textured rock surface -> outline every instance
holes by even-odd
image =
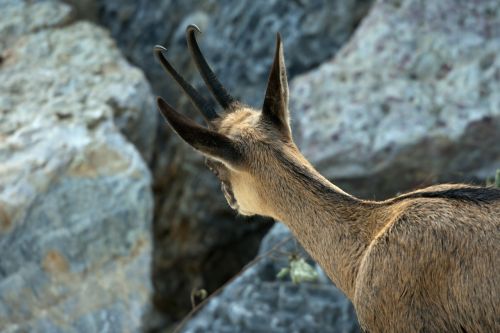
[[[2,21],[0,21],[0,48],[3,52],[11,44],[15,42],[18,38],[25,34],[48,28],[60,27],[69,23],[74,20],[71,6],[54,1],[44,1],[36,2],[13,0],[0,0],[1,13]]]
[[[354,28],[367,11],[372,1],[368,0],[325,1],[240,1],[236,3],[230,0],[216,1],[212,0],[166,1],[157,2],[128,0],[126,1],[100,1],[101,11],[100,20],[109,28],[128,57],[144,69],[156,90],[164,93],[172,88],[172,83],[164,79],[163,75],[151,54],[152,47],[156,44],[164,44],[169,50],[169,59],[186,74],[197,78],[192,66],[188,67],[191,62],[185,41],[185,29],[188,24],[195,23],[202,29],[203,35],[199,37],[201,45],[214,70],[235,96],[240,97],[246,102],[260,106],[262,101],[269,68],[273,55],[276,33],[281,31],[286,48],[288,70],[290,77],[316,66],[333,55],[338,48],[348,39]]]
[[[396,1],[378,1],[348,44],[329,62],[317,69],[294,80],[291,92],[293,117],[300,146],[321,172],[345,189],[366,197],[383,197],[405,189],[439,181],[473,181],[492,176],[500,164],[500,75],[500,3],[496,0],[472,2],[464,0],[427,1],[400,0]]]
[[[329,280],[319,267],[315,266],[320,278],[318,282],[294,284],[289,280],[278,280],[276,276],[280,269],[287,266],[287,253],[300,253],[304,256],[304,250],[296,245],[295,240],[291,240],[278,247],[278,251],[274,252],[243,272],[239,277],[228,285],[221,294],[211,300],[180,332],[187,333],[217,332],[221,333],[240,332],[267,332],[271,333],[318,332],[360,332],[352,305],[345,297]],[[278,222],[264,239],[260,251],[262,255],[292,235],[288,229]]]
[[[262,103],[269,67],[272,60],[277,30],[281,32],[284,39],[290,77],[308,69],[331,57],[348,37],[371,3],[367,0],[329,1],[202,1],[198,0],[153,2],[127,0],[123,1],[100,1],[100,21],[109,28],[124,52],[132,61],[144,69],[155,90],[184,113],[192,117],[196,115],[171,79],[165,75],[152,56],[152,45],[163,44],[168,48],[168,58],[186,78],[199,85],[201,81],[190,57],[185,40],[185,29],[188,23],[196,23],[204,32],[198,39],[203,50],[214,69],[231,93],[258,107]],[[220,190],[220,185],[214,176],[207,171],[200,156],[163,126],[159,131],[153,168],[155,175],[156,207],[155,286],[158,306],[170,314],[183,315],[190,306],[189,294],[194,287],[203,287],[211,291],[235,273],[257,252],[260,239],[270,226],[266,223],[235,221],[235,214],[231,212]]]
[[[0,161],[0,332],[136,332],[142,325],[142,317],[149,308],[151,289],[150,276],[151,242],[149,232],[153,212],[150,174],[141,156],[125,136],[139,147],[146,158],[151,155],[152,132],[156,126],[155,117],[148,117],[153,108],[150,89],[141,72],[127,64],[105,31],[87,23],[73,22],[69,6],[56,2],[1,1],[0,17]]]
[[[59,27],[63,28],[76,20],[72,9],[69,5],[54,1],[37,2],[0,0],[2,9],[0,27],[0,48],[2,69],[9,67],[10,63],[22,64],[16,58],[25,56],[23,66],[38,66],[45,79],[35,77],[33,81],[41,80],[49,86],[52,73],[60,77],[58,82],[52,85],[48,95],[39,94],[44,101],[50,99],[52,104],[64,100],[71,106],[69,98],[75,99],[81,104],[88,105],[97,99],[111,111],[116,125],[138,148],[145,159],[150,161],[153,150],[154,134],[152,130],[156,124],[156,113],[151,97],[150,89],[141,72],[130,67],[123,58],[108,34],[102,30],[88,28],[81,32],[75,30],[75,38],[82,38],[81,42],[65,34],[57,42],[50,39],[52,35],[46,34],[35,34],[40,44],[29,45],[30,49],[26,49],[15,52],[10,47],[19,41],[24,35]],[[101,81],[100,74],[111,78],[107,81]],[[66,67],[57,68],[60,62],[65,60]],[[27,84],[23,82],[24,89],[28,90]],[[23,79],[28,81],[29,73]],[[4,103],[9,102],[5,96]],[[101,38],[100,43],[94,40]],[[122,71],[125,66],[128,71]],[[47,56],[54,52],[52,57]],[[52,71],[44,70],[48,68]]]

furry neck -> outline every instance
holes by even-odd
[[[267,185],[265,197],[267,197],[275,218],[286,224],[304,247],[325,271],[330,278],[347,296],[353,298],[355,282],[362,257],[374,236],[379,226],[369,223],[377,219],[369,218],[374,212],[375,203],[360,200],[346,193],[331,183],[322,176],[300,155],[296,160],[282,154],[278,158],[282,167],[279,172],[271,175],[266,180]]]

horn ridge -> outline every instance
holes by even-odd
[[[201,30],[196,25],[190,24],[186,29],[186,36],[189,49],[197,67],[202,77],[213,96],[224,109],[229,109],[237,102],[227,91],[218,79],[203,56],[196,40],[195,33],[197,32],[201,33]]]
[[[193,103],[202,114],[207,121],[208,122],[219,117],[215,110],[213,103],[207,100],[200,95],[196,89],[183,78],[167,60],[163,53],[167,51],[164,47],[160,45],[156,45],[154,48],[154,53],[157,59],[166,72],[169,74],[190,98]]]

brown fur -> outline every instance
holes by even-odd
[[[209,157],[209,166],[222,181],[225,195],[230,205],[244,215],[265,215],[284,222],[331,279],[354,304],[361,326],[369,332],[500,332],[500,196],[498,190],[451,184],[434,186],[380,202],[360,200],[344,192],[320,175],[303,156],[292,141],[288,121],[288,89],[281,44],[279,40],[262,112],[237,104],[211,123],[212,130],[237,149],[239,159],[225,157],[226,152],[217,145],[207,150],[203,145],[212,140],[200,132],[199,139],[184,135],[185,131],[198,132],[198,125],[177,122],[175,111],[160,104],[161,110],[173,128],[189,143]]]

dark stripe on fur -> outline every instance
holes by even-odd
[[[479,204],[489,203],[495,201],[500,200],[500,188],[492,187],[458,187],[445,190],[424,192],[426,191],[408,193],[394,198],[389,202],[391,202],[414,198],[439,198],[457,200]],[[338,193],[327,186],[317,179],[306,167],[297,164],[289,160],[285,155],[277,151],[275,155],[284,167],[298,176],[297,179],[306,182],[314,188],[316,193],[322,193],[326,196],[330,196],[336,200],[352,200],[352,198]],[[457,184],[457,186],[462,186],[464,185]]]
[[[288,159],[285,155],[278,151],[274,152],[276,157],[280,162],[282,166],[294,175],[296,175],[295,179],[298,181],[303,182],[306,186],[310,188],[317,194],[323,195],[325,198],[329,198],[336,201],[347,201],[351,202],[355,200],[353,197],[337,192],[325,184],[317,177],[313,174],[304,166],[296,163]]]
[[[472,202],[477,204],[488,203],[495,201],[500,200],[500,188],[490,187],[465,187],[467,188],[446,189],[448,190],[425,192],[417,192],[411,193],[397,197],[393,200],[400,200],[412,198],[438,198],[458,200],[469,202]]]

